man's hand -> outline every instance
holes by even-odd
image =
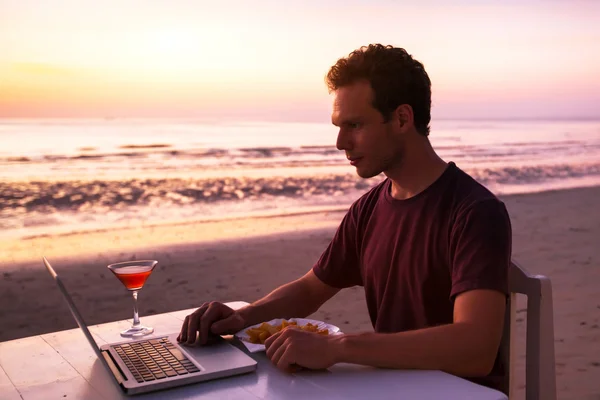
[[[322,335],[312,332],[305,331],[290,326],[272,335],[265,341],[266,353],[267,357],[280,369],[291,373],[301,367],[312,369],[326,369],[333,365],[337,362],[339,336]]]
[[[197,343],[203,345],[207,344],[210,335],[234,334],[245,327],[245,321],[238,312],[223,304],[218,302],[204,303],[200,308],[186,317],[182,326],[180,334],[177,338],[178,342],[185,344],[192,345]]]

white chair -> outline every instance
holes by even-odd
[[[556,400],[556,386],[554,340],[553,310],[551,282],[547,277],[539,275],[531,275],[513,260],[509,270],[509,286],[510,296],[507,308],[503,337],[501,347],[505,364],[509,369],[509,379],[507,391],[511,399],[514,392],[513,374],[514,370],[512,360],[514,360],[514,325],[516,317],[516,293],[527,295],[526,348],[526,400]]]

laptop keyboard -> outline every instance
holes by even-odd
[[[113,346],[117,353],[139,383],[163,379],[180,375],[184,375],[200,371],[180,350],[169,341],[167,337],[158,339],[152,339],[145,341]]]

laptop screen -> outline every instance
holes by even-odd
[[[57,284],[71,312],[77,323],[82,330],[85,336],[92,347],[94,351],[98,357],[102,362],[106,363],[100,351],[99,347],[93,338],[92,334],[87,327],[83,318],[76,307],[72,299],[61,280],[46,258],[43,257],[44,264],[51,275]]]

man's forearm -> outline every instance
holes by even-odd
[[[310,291],[306,284],[301,280],[296,280],[280,287],[261,299],[239,310],[240,314],[248,326],[276,318],[306,317],[316,311],[321,305],[321,301],[315,301],[314,296],[311,296]]]
[[[488,375],[493,365],[497,351],[491,349],[484,335],[466,323],[457,323],[424,329],[397,333],[382,334],[378,333],[348,334],[340,337],[336,344],[338,356],[338,362],[345,362],[387,368],[410,369],[422,369],[441,370],[459,376],[472,377]]]

